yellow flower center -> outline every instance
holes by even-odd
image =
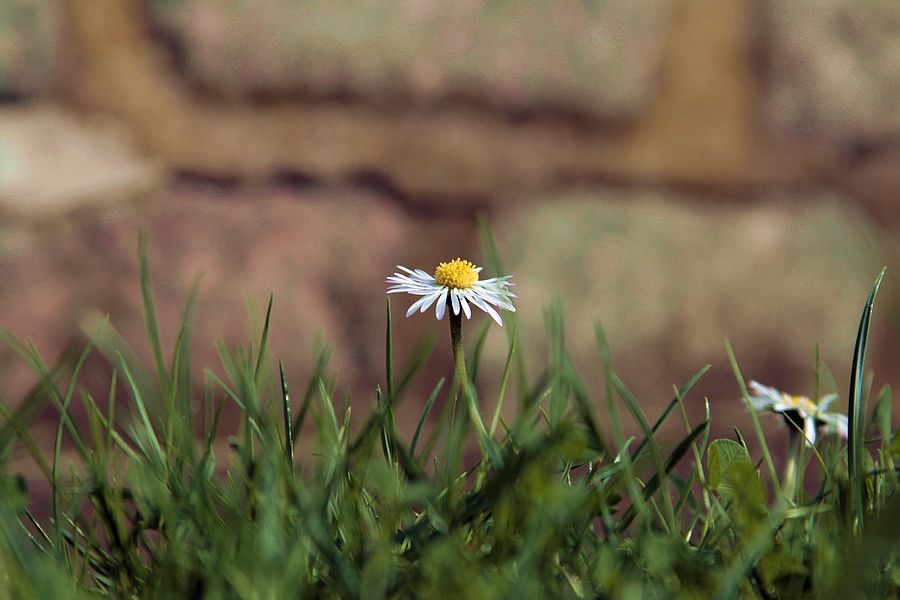
[[[459,258],[446,262],[442,262],[436,267],[434,276],[438,285],[459,289],[470,289],[479,279],[476,267],[472,262]]]
[[[804,412],[809,415],[814,415],[818,412],[818,408],[817,404],[808,398],[803,396],[788,396],[789,402],[795,406],[799,410]]]

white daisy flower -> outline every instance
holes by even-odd
[[[837,398],[837,394],[830,394],[823,397],[817,403],[804,396],[793,396],[752,380],[749,385],[753,393],[749,399],[755,411],[768,410],[782,414],[786,420],[799,426],[802,418],[802,426],[808,444],[815,444],[818,426],[824,424],[828,433],[836,433],[842,437],[847,439],[848,431],[848,419],[846,415],[832,412],[826,412],[826,408]]]
[[[459,315],[461,310],[467,318],[471,318],[471,304],[489,314],[502,327],[502,319],[494,307],[502,308],[513,312],[517,311],[510,299],[518,297],[507,288],[516,285],[508,281],[512,276],[496,277],[479,281],[479,273],[483,270],[469,261],[457,258],[448,262],[441,262],[436,268],[433,276],[420,269],[414,270],[398,265],[402,273],[396,272],[385,281],[389,284],[387,294],[403,292],[422,297],[410,306],[406,314],[407,318],[417,311],[424,313],[434,303],[436,319],[442,320],[448,304],[452,309],[454,315]]]

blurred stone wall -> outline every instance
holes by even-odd
[[[542,309],[559,294],[572,320],[570,342],[589,378],[595,376],[590,321],[606,322],[619,367],[638,392],[660,401],[706,361],[715,364],[707,392],[729,416],[741,413],[721,347],[724,336],[732,340],[748,376],[806,389],[816,343],[841,382],[849,360],[859,307],[879,266],[895,262],[892,236],[900,223],[900,4],[886,0],[782,0],[762,3],[749,0],[461,1],[353,2],[225,0],[0,0],[0,321],[53,356],[70,340],[82,340],[84,315],[99,309],[133,340],[142,337],[134,249],[138,229],[150,231],[164,333],[175,335],[181,300],[197,274],[205,273],[197,363],[216,364],[213,340],[244,341],[243,299],[276,291],[275,351],[302,380],[316,333],[335,342],[335,363],[344,383],[366,402],[381,372],[383,281],[397,263],[427,267],[452,255],[481,256],[474,217],[489,214],[508,264],[520,284],[523,333],[539,341]],[[19,398],[32,379],[1,349],[0,391]],[[888,365],[887,352],[896,346],[888,299],[872,364]],[[422,319],[396,322],[399,356],[432,322]],[[444,337],[428,369],[446,372]],[[499,332],[492,334],[493,356],[502,354]]]

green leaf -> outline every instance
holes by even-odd
[[[749,464],[752,464],[746,449],[740,444],[734,441],[727,439],[717,439],[710,443],[707,452],[707,463],[708,481],[711,488],[719,492],[724,480],[724,474],[733,463],[737,461],[743,461]]]
[[[897,430],[892,434],[892,438],[890,446],[892,455],[896,458],[900,458],[900,434],[900,430]]]
[[[733,509],[744,513],[741,517],[748,518],[765,514],[765,495],[761,482],[758,469],[748,461],[736,460],[729,464],[722,474],[722,479],[719,486],[720,493],[725,497],[734,499]]]

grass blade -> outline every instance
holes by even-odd
[[[441,389],[446,379],[441,378],[431,393],[427,401],[422,414],[418,421],[410,447],[410,453],[415,457],[415,452],[419,438],[424,426]]]
[[[855,346],[850,376],[850,385],[848,403],[848,467],[851,486],[851,500],[856,516],[856,532],[861,531],[864,525],[865,510],[863,461],[866,407],[866,398],[864,394],[864,369],[870,323],[873,310],[874,301],[883,279],[886,268],[883,268],[877,277],[864,306],[860,320]]]
[[[672,499],[665,484],[666,468],[663,462],[658,446],[653,438],[653,434],[643,412],[640,408],[636,400],[619,377],[613,373],[609,373],[615,387],[624,401],[628,409],[641,429],[657,470],[657,475],[660,479],[660,484],[663,489],[663,502],[667,524],[672,533],[677,526]]]
[[[394,385],[394,405],[398,402],[415,376],[422,368],[432,353],[436,345],[437,337],[433,331],[429,331],[419,339],[416,345],[412,351],[408,362],[401,372]]]
[[[680,403],[693,387],[710,369],[712,365],[707,365],[702,368],[681,387],[677,389],[673,398],[651,428],[651,431],[654,435],[659,429],[673,410]],[[638,456],[648,442],[648,438],[645,437],[638,445],[632,455],[633,460]]]
[[[763,453],[763,458],[768,474],[776,493],[776,497],[780,498],[782,494],[781,484],[776,472],[769,448],[756,411],[750,403],[748,391],[730,343],[726,340],[725,344],[728,357],[740,389],[743,401],[750,415],[752,424]]]
[[[662,474],[666,478],[672,470],[692,446],[698,436],[706,431],[709,425],[709,421],[704,421],[695,427],[676,447],[667,458]],[[662,480],[659,474],[655,474],[646,484],[640,497],[645,503],[658,490]],[[636,515],[635,506],[639,511],[647,509],[637,502],[634,502],[620,520],[617,526],[618,532],[626,529]],[[628,473],[631,465],[624,447],[620,456],[626,459],[626,467],[625,476],[636,479],[632,473]]]
[[[391,301],[389,295],[386,300],[386,324],[385,345],[386,385],[386,390],[388,398],[392,401],[394,397],[393,358],[392,328]]]
[[[291,407],[283,362],[279,360],[279,367],[282,395],[284,428],[286,455],[290,469],[293,473],[294,465],[294,447],[292,427]]]
[[[151,345],[151,349],[160,384],[160,389],[164,390],[168,388],[169,377],[163,356],[157,313],[151,285],[151,278],[147,247],[148,242],[146,231],[142,231],[139,236],[138,253],[143,311],[146,331]]]
[[[52,461],[52,495],[51,500],[56,538],[60,538],[62,524],[60,519],[59,504],[60,489],[59,484],[59,470],[63,431],[65,423],[69,417],[68,412],[79,375],[83,366],[94,346],[96,340],[102,332],[107,321],[104,321],[86,345],[74,368],[69,384],[60,409],[60,416],[56,431]]]
[[[128,384],[137,409],[140,421],[143,426],[145,435],[149,441],[157,467],[164,473],[167,469],[167,464],[165,455],[159,443],[157,435],[150,420],[141,392],[132,376],[129,368],[123,357],[119,354],[119,365]]]
[[[502,276],[508,274],[504,267],[492,233],[489,222],[486,218],[480,217],[478,223],[481,241],[485,254],[486,263],[492,273],[492,276]],[[523,353],[517,353],[514,360],[517,389],[525,408],[524,401],[530,388],[524,361]],[[519,331],[517,325],[517,313],[508,313],[504,315],[505,322],[510,325],[507,330],[508,343],[512,344]]]
[[[261,376],[265,362],[268,347],[268,343],[273,305],[274,294],[270,294],[267,307],[264,325],[263,327],[254,374],[254,380],[259,386]]]
[[[502,375],[500,388],[498,394],[498,398],[490,426],[489,433],[492,438],[495,434],[500,417],[505,398],[505,394],[507,386],[513,358],[516,348],[516,337],[512,335],[512,342],[509,347]]]

